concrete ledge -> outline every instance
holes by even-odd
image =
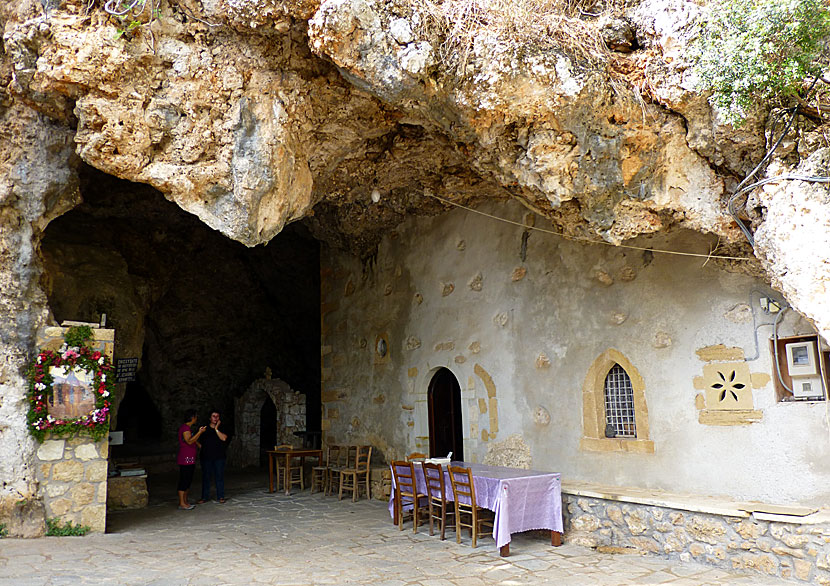
[[[580,443],[580,449],[587,451],[611,452],[654,453],[654,443],[652,440],[631,438],[632,439],[604,438],[596,438],[582,437]]]
[[[763,418],[763,412],[759,410],[710,410],[704,409],[699,412],[699,423],[707,425],[727,426],[738,425],[747,425],[761,421]]]
[[[816,524],[830,522],[830,510],[794,505],[774,505],[758,502],[737,501],[723,498],[673,493],[664,491],[631,487],[618,487],[586,482],[562,481],[562,494],[594,498],[625,503],[629,503],[667,508],[700,513],[747,519],[751,516],[759,520],[803,524]]]

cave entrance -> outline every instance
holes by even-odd
[[[162,420],[161,415],[153,399],[141,383],[137,381],[127,382],[124,395],[119,404],[115,419],[118,421],[118,430],[123,432],[124,441],[122,445],[112,446],[111,450],[113,458],[124,457],[131,457],[137,454],[148,454],[158,447],[163,436]]]
[[[48,224],[41,245],[44,267],[43,284],[54,319],[98,322],[105,313],[108,327],[116,329],[115,357],[140,359],[135,382],[119,383],[113,407],[112,429],[123,430],[125,443],[117,451],[147,461],[147,472],[175,470],[176,433],[184,408],[197,408],[200,425],[207,423],[211,409],[221,411],[223,430],[231,436],[228,448],[231,465],[237,424],[237,399],[258,380],[272,373],[306,398],[306,431],[320,430],[320,245],[300,222],[289,225],[267,245],[250,248],[229,239],[167,200],[156,189],[111,177],[87,166],[81,170],[82,204]],[[274,423],[264,423],[255,431],[267,434],[270,443]]]

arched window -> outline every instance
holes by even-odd
[[[605,437],[637,438],[634,397],[631,379],[623,367],[615,363],[606,376],[604,384],[605,420],[606,424]]]
[[[650,439],[649,419],[645,393],[645,382],[634,365],[620,352],[614,349],[608,349],[596,358],[589,368],[583,384],[583,436],[580,442],[580,448],[587,451],[654,453],[654,442]]]

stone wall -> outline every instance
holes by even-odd
[[[736,510],[734,516],[690,511],[676,508],[615,501],[563,493],[563,511],[566,542],[607,551],[641,552],[684,561],[694,561],[726,569],[755,571],[763,574],[825,585],[830,584],[830,522],[811,524],[790,523],[759,520],[756,516]]]
[[[825,402],[779,402],[771,379],[773,368],[768,340],[775,316],[762,312],[759,296],[777,296],[761,279],[731,272],[706,259],[662,254],[657,249],[705,255],[716,242],[688,231],[634,241],[643,251],[575,242],[530,228],[543,222],[514,202],[479,206],[478,210],[496,218],[458,210],[430,218],[408,218],[382,241],[376,257],[365,263],[331,248],[324,251],[321,273],[321,396],[324,444],[372,444],[376,464],[400,458],[413,451],[429,453],[428,392],[437,370],[447,368],[459,382],[464,460],[496,461],[563,473],[563,481],[598,483],[774,503],[822,506],[830,501],[830,446],[815,439],[826,437]],[[605,438],[603,382],[613,364],[620,364],[632,379],[637,438]],[[712,395],[720,376],[734,383],[734,419],[705,417],[703,412],[732,415]],[[814,332],[795,311],[786,311],[777,323],[779,337]],[[379,340],[386,341],[386,354],[379,354]]]
[[[108,443],[106,439],[96,443],[85,437],[75,437],[68,439],[46,439],[37,450],[37,474],[47,518],[58,518],[61,523],[71,522],[89,526],[92,531],[105,532],[106,520],[108,454]]]
[[[293,432],[306,430],[306,395],[293,390],[287,383],[279,379],[262,378],[254,381],[242,397],[236,400],[235,408],[236,426],[236,434],[228,449],[228,464],[234,467],[259,466],[261,438],[260,431],[261,409],[266,398],[274,402],[277,414],[276,427],[277,433],[276,444],[301,445],[301,441]],[[275,446],[264,446],[270,449]]]

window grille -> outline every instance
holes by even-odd
[[[636,426],[632,384],[629,376],[619,364],[615,364],[606,376],[604,388],[605,402],[606,424],[615,430],[614,437],[621,437],[636,438]]]

